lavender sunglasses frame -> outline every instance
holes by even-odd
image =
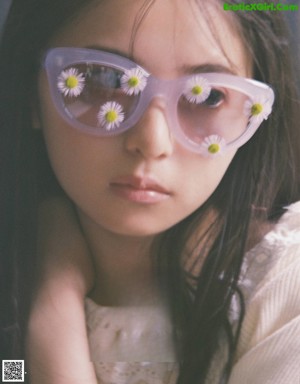
[[[190,150],[194,152],[203,154],[203,148],[199,144],[192,141],[189,137],[185,135],[180,126],[177,116],[177,103],[182,94],[187,80],[196,75],[190,75],[170,80],[159,79],[150,74],[134,62],[127,58],[110,52],[84,48],[62,47],[47,50],[43,61],[43,65],[46,70],[52,99],[57,110],[66,122],[78,130],[87,134],[97,136],[111,136],[123,133],[135,125],[143,115],[153,98],[160,98],[164,99],[166,108],[166,120],[169,128],[176,139],[183,145]],[[147,76],[147,84],[144,90],[138,95],[139,99],[136,108],[132,114],[127,120],[123,121],[117,129],[107,131],[88,126],[76,120],[64,106],[63,97],[57,86],[57,80],[62,71],[70,65],[83,63],[107,65],[121,71],[137,68],[141,69]],[[274,101],[274,92],[268,85],[258,81],[229,74],[219,73],[200,73],[201,77],[207,79],[212,86],[225,87],[241,92],[253,100],[254,98],[261,97],[272,105]],[[253,120],[248,125],[245,131],[237,138],[226,144],[223,150],[232,149],[237,149],[248,141],[254,134],[262,122]]]

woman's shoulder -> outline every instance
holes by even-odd
[[[242,377],[250,377],[256,379],[248,382],[296,383],[300,376],[299,363],[300,340],[299,336],[300,330],[300,201],[288,207],[285,213],[271,231],[265,235],[262,241],[247,254],[240,283],[240,288],[245,296],[245,315],[241,331],[236,358],[236,364],[234,368],[230,384],[239,383]]]
[[[287,207],[285,212],[269,232],[265,235],[261,241],[246,254],[242,269],[240,280],[240,287],[246,299],[246,303],[254,299],[262,290],[266,289],[275,282],[286,277],[289,269],[297,268],[300,267],[300,201]],[[295,284],[300,284],[300,278],[298,278],[294,270]]]

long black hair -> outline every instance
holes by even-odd
[[[242,39],[254,62],[254,77],[273,86],[276,96],[274,111],[268,121],[264,122],[254,137],[238,151],[220,184],[208,201],[189,217],[164,233],[156,244],[158,268],[164,290],[167,294],[174,323],[174,333],[180,365],[178,384],[197,384],[209,382],[212,362],[220,350],[220,345],[226,345],[226,359],[218,374],[224,384],[229,376],[243,314],[243,301],[238,289],[238,280],[241,266],[247,245],[250,224],[256,220],[275,220],[282,214],[284,206],[300,198],[300,151],[299,106],[283,17],[279,12],[239,12],[234,14]],[[36,253],[37,213],[38,202],[53,180],[42,138],[39,132],[32,129],[32,105],[35,101],[37,77],[40,67],[40,56],[52,36],[84,7],[92,5],[93,1],[81,0],[15,0],[12,5],[3,35],[0,50],[0,255],[1,312],[0,349],[2,359],[13,359],[24,358],[24,338],[35,277]],[[230,320],[230,302],[234,293],[239,294],[241,311],[238,323],[233,327]],[[146,15],[153,0],[145,0],[137,19],[136,30]],[[209,217],[210,226],[201,231],[202,223]],[[187,249],[191,243],[190,238],[194,243],[194,247]],[[195,0],[201,8],[205,5]]]

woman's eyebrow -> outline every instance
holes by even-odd
[[[123,51],[113,48],[104,47],[97,45],[90,45],[85,47],[85,48],[90,49],[101,51],[103,51],[111,53],[116,54],[125,58],[131,59],[130,55],[127,53]]]
[[[230,68],[226,66],[219,64],[209,63],[205,63],[203,64],[190,66],[188,65],[184,65],[180,68],[180,72],[183,73],[187,74],[208,73],[225,73],[234,75],[238,74]],[[89,49],[100,50],[116,54],[125,58],[127,58],[133,60],[133,59],[128,53],[114,48],[109,47],[103,47],[96,45],[85,46]],[[141,66],[143,66],[143,63],[140,63]]]
[[[203,64],[192,66],[183,66],[181,69],[183,73],[191,74],[200,73],[225,73],[234,75],[238,74],[232,69],[226,66],[219,64],[209,63],[205,63]]]

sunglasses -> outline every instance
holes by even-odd
[[[53,101],[57,110],[67,123],[76,129],[89,135],[102,136],[111,136],[121,134],[137,124],[154,98],[162,99],[167,123],[170,130],[177,141],[190,150],[205,156],[214,156],[230,149],[237,149],[250,139],[263,121],[267,119],[271,112],[274,99],[274,91],[267,85],[255,80],[222,73],[198,73],[169,80],[157,78],[129,59],[110,52],[79,48],[54,48],[46,52],[44,62]]]

